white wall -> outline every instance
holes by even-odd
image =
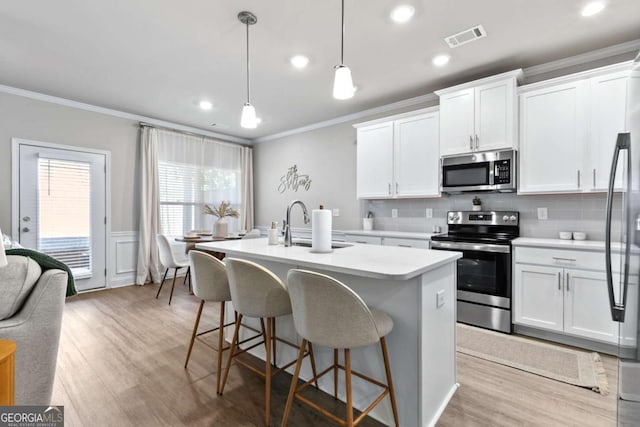
[[[0,228],[9,235],[11,230],[11,141],[13,137],[110,151],[112,166],[111,182],[112,194],[111,221],[113,231],[130,231],[138,229],[138,177],[137,172],[139,127],[136,121],[119,118],[8,94],[0,93]]]

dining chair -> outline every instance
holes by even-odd
[[[174,273],[170,295],[168,304],[171,304],[178,269],[183,268],[188,268],[185,277],[185,284],[187,279],[189,279],[189,283],[191,287],[190,270],[188,262],[181,262],[177,261],[173,253],[169,239],[164,235],[158,235],[157,240],[159,251],[160,260],[165,269],[163,277],[156,295],[156,299],[157,299],[161,291],[168,273],[171,268],[174,268]]]

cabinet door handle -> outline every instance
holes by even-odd
[[[401,247],[405,247],[410,248],[413,246],[403,244],[399,244],[396,246]]]
[[[473,150],[473,138],[470,134],[469,139],[470,150]]]
[[[399,185],[397,181],[396,183],[396,193],[400,192],[399,191]]]
[[[568,272],[566,274],[566,289],[568,293],[570,290],[570,276]]]
[[[578,168],[577,173],[577,187],[580,188],[581,186],[580,171]]]
[[[574,262],[577,260],[575,259],[564,258],[556,257],[552,257],[552,259],[556,261],[561,261]]]
[[[558,272],[558,290],[561,290],[561,272]]]
[[[477,134],[475,136],[475,147],[477,151],[479,148],[479,138]]]
[[[391,183],[388,183],[388,194],[391,195]]]
[[[595,189],[596,185],[596,170],[594,167],[593,172],[593,186]]]
[[[367,244],[369,242],[363,241],[355,241],[355,243],[363,244]]]

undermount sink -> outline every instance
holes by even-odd
[[[310,240],[297,240],[292,243],[293,246],[312,247],[312,241]],[[331,249],[335,249],[353,246],[352,244],[342,242],[338,242],[334,241],[331,245]]]

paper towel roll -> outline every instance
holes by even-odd
[[[317,209],[312,211],[312,252],[322,253],[331,252],[332,250],[331,246],[332,230],[332,211],[325,209]]]

